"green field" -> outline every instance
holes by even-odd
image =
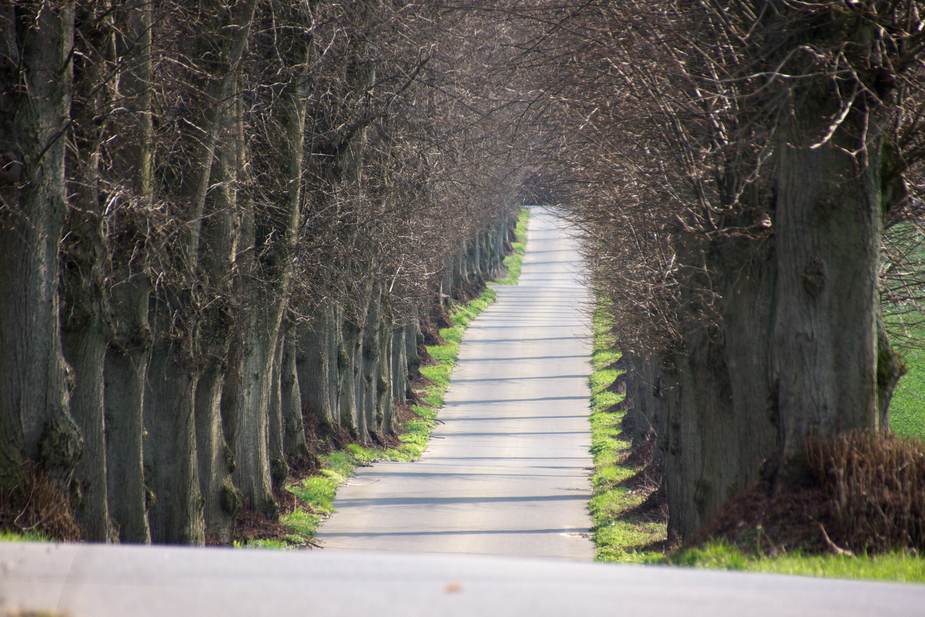
[[[925,346],[908,345],[900,350],[908,372],[900,381],[890,407],[890,421],[891,429],[898,435],[925,439]],[[925,341],[925,332],[921,329],[916,329],[909,332],[920,345]]]

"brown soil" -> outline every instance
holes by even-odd
[[[444,345],[446,342],[439,333],[440,329],[452,327],[454,325],[445,307],[437,305],[432,311],[430,319],[421,321],[420,327],[423,338],[423,345],[419,345],[418,350],[421,357],[429,360],[429,356],[426,351],[426,346]]]
[[[397,424],[402,424],[412,419],[420,417],[413,410],[412,405],[421,403],[418,399],[417,401],[410,401],[407,403],[396,405],[396,416]],[[404,430],[399,427],[396,430],[396,434],[403,434]]]
[[[633,450],[621,463],[623,466],[636,468],[647,467],[652,463],[656,448],[656,442],[653,434],[637,445]],[[625,435],[621,434],[618,438],[623,439]]]
[[[82,531],[75,520],[70,497],[67,491],[44,472],[37,463],[27,462],[12,469],[7,476],[0,477],[0,529],[21,532],[34,531],[59,540],[72,541],[81,540]]]
[[[806,487],[772,496],[768,481],[761,481],[752,485],[728,501],[685,543],[685,548],[701,545],[713,539],[732,544],[747,552],[774,556],[799,549],[805,554],[838,552],[838,538],[825,539],[835,527],[825,493],[818,487]]]
[[[454,288],[452,296],[454,300],[459,303],[466,303],[478,297],[486,287],[486,279],[478,278],[464,284],[462,288]]]

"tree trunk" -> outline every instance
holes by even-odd
[[[198,331],[204,367],[196,392],[196,423],[200,486],[205,504],[204,514],[209,543],[232,544],[235,523],[241,504],[241,495],[233,484],[234,459],[226,441],[222,422],[221,401],[234,322],[235,308],[232,301],[234,268],[238,245],[239,186],[244,165],[245,145],[242,102],[237,97],[219,119],[217,155],[212,165],[213,186],[208,195],[205,208],[207,215],[201,226],[200,264],[201,282],[209,301],[201,311]]]
[[[71,94],[71,53],[73,44],[74,12],[73,2],[38,2],[3,6],[5,57],[9,59],[0,69],[0,84],[4,92],[22,92],[21,96],[14,97],[0,119],[0,133],[7,138],[2,155],[0,226],[0,289],[4,293],[0,303],[0,427],[0,475],[6,475],[10,469],[26,460],[39,461],[64,489],[83,450],[82,437],[69,412],[66,369],[61,346],[58,291],[58,252],[66,206],[65,141]]]
[[[87,541],[106,542],[112,537],[108,508],[103,382],[104,360],[108,336],[104,322],[108,307],[105,297],[108,249],[103,229],[105,208],[101,195],[101,177],[100,162],[104,140],[108,135],[107,121],[113,106],[108,83],[110,66],[114,65],[113,31],[109,6],[103,2],[90,6],[81,6],[77,16],[81,31],[76,43],[81,53],[75,54],[75,81],[71,113],[74,123],[69,135],[70,149],[67,157],[70,207],[65,221],[66,233],[61,252],[62,333],[65,357],[73,371],[73,388],[71,392],[71,411],[85,440],[86,450],[74,473],[81,492],[76,514]]]
[[[209,424],[197,432],[196,422],[198,381],[209,358],[210,311],[204,297],[210,284],[228,285],[221,277],[234,250],[234,238],[223,238],[215,256],[203,256],[203,246],[208,240],[203,217],[212,201],[209,191],[214,179],[233,180],[241,163],[234,134],[236,95],[240,64],[253,19],[255,0],[242,0],[229,7],[215,1],[202,4],[203,27],[194,35],[190,57],[201,56],[202,68],[189,88],[188,117],[177,138],[188,156],[179,158],[178,183],[168,187],[177,217],[182,223],[167,250],[174,270],[156,290],[157,297],[152,306],[153,321],[158,327],[145,404],[145,423],[151,435],[144,455],[155,479],[156,502],[150,513],[152,538],[157,542],[201,544],[204,540],[203,501],[199,479],[200,455],[204,465],[215,473],[206,479],[210,503],[221,502],[227,465],[214,428],[217,417],[209,416]],[[205,396],[217,396],[218,375],[199,400],[199,414],[215,414],[217,407]],[[218,227],[234,203],[222,203],[226,191],[218,191],[213,197],[218,200]],[[214,160],[222,142],[227,146],[221,165]],[[214,450],[197,453],[196,437]],[[235,188],[225,183],[224,188],[231,192]]]
[[[282,393],[281,384],[283,348],[285,344],[285,333],[281,330],[274,355],[270,380],[270,401],[268,406],[269,418],[269,447],[271,478],[274,491],[278,491],[282,489],[289,472],[286,451],[284,445],[284,423],[282,411]]]
[[[333,326],[333,310],[328,307],[321,307],[316,313],[311,324],[301,325],[301,333],[298,338],[296,358],[296,366],[298,377],[301,413],[313,419],[323,433],[327,433],[334,423],[334,412],[332,408],[331,383],[331,372],[337,368],[332,367],[329,331]]]
[[[393,341],[393,328],[390,320],[380,316],[377,331],[378,338],[377,345],[379,352],[379,360],[375,377],[376,409],[377,430],[383,434],[388,435],[394,432],[395,409],[394,405],[395,401],[392,378],[392,363],[394,356],[392,347]]]
[[[828,90],[829,84],[815,82],[815,88],[795,91],[777,143],[779,156],[774,226],[777,240],[777,302],[774,311],[771,372],[780,421],[780,456],[782,463],[801,459],[806,438],[812,433],[827,434],[859,428],[875,428],[878,422],[877,379],[877,317],[879,313],[878,277],[882,227],[880,199],[879,157],[881,128],[876,113],[867,114],[866,143],[857,143],[848,127],[837,130],[830,140],[820,147],[810,147],[826,135],[830,118],[840,104]],[[860,118],[848,118],[847,126],[861,126]],[[850,155],[861,146],[866,154]]]
[[[79,484],[80,496],[75,513],[79,524],[83,530],[83,539],[94,542],[108,542],[116,535],[111,527],[108,504],[107,457],[104,417],[104,364],[107,338],[103,332],[100,317],[97,313],[91,323],[83,327],[66,330],[63,334],[63,346],[66,358],[72,368],[74,386],[71,392],[71,407],[85,444],[84,453],[75,470],[75,479]]]
[[[148,434],[145,444],[145,472],[155,500],[149,512],[150,531],[153,542],[172,544],[204,544],[203,500],[200,488],[196,442],[195,409],[196,391],[199,375],[189,358],[189,352],[178,342],[163,340],[155,343],[151,356],[145,400],[144,424]]]
[[[121,543],[149,543],[151,539],[147,513],[149,499],[152,495],[146,485],[143,461],[143,436],[145,432],[143,424],[144,387],[150,353],[150,339],[144,338],[121,347],[109,346],[105,360],[105,383],[106,445],[109,509]],[[147,288],[134,291],[148,299]],[[136,299],[130,298],[126,303],[137,304]],[[127,290],[118,295],[129,295]]]
[[[151,494],[145,483],[143,457],[143,417],[145,384],[152,340],[148,317],[151,286],[148,261],[147,207],[151,202],[153,182],[153,127],[151,110],[152,42],[152,9],[145,0],[132,0],[113,16],[117,21],[116,54],[128,68],[120,74],[118,82],[119,104],[126,112],[113,118],[109,149],[115,177],[131,198],[119,200],[108,217],[111,277],[109,286],[110,338],[105,360],[104,392],[109,511],[122,543],[150,543],[147,508]]]
[[[254,242],[255,254],[249,259],[248,266],[254,275],[246,292],[250,305],[243,329],[240,400],[237,408],[235,453],[237,461],[236,481],[245,499],[254,508],[273,518],[278,515],[278,507],[272,495],[268,444],[270,388],[274,387],[272,371],[274,358],[278,346],[282,319],[289,298],[296,242],[301,218],[306,99],[308,94],[308,65],[312,41],[302,19],[307,16],[282,5],[274,16],[272,27],[278,29],[278,48],[282,60],[281,73],[286,80],[273,107],[273,119],[282,130],[276,135],[275,157],[267,160],[278,171],[270,179],[273,186],[270,204],[255,204],[254,220],[255,232]]]
[[[225,373],[224,364],[219,360],[212,360],[206,366],[199,380],[196,395],[196,434],[200,488],[204,502],[204,522],[209,543],[232,544],[235,521],[241,505],[241,496],[233,484],[234,458],[226,443],[222,425],[220,404]]]
[[[375,284],[371,293],[362,342],[362,354],[361,367],[363,390],[362,407],[361,412],[364,416],[368,434],[380,431],[380,415],[378,378],[380,370],[379,366],[383,359],[382,350],[380,346],[380,302],[379,285]]]
[[[283,450],[286,455],[304,463],[311,458],[306,440],[303,421],[299,378],[296,360],[296,346],[294,342],[294,328],[291,324],[287,329],[283,349],[280,372],[280,395],[281,411],[283,422]]]
[[[345,320],[341,328],[342,336],[338,343],[338,392],[339,424],[350,432],[355,439],[366,441],[365,420],[362,415],[357,413],[359,406],[357,399],[358,386],[357,381],[358,370],[357,365],[362,334],[362,330],[349,320]]]
[[[728,499],[758,479],[762,462],[773,457],[777,447],[777,423],[769,381],[770,322],[774,304],[775,280],[774,254],[767,237],[755,238],[730,238],[713,244],[708,256],[722,299],[722,325],[694,329],[685,337],[683,351],[673,362],[667,364],[663,384],[668,422],[662,430],[666,431],[665,474],[671,478],[666,484],[670,515],[669,530],[673,537],[687,538]],[[690,298],[689,305],[696,305],[696,299]],[[635,404],[647,405],[645,399]]]
[[[409,360],[407,354],[407,347],[406,336],[408,336],[408,327],[397,326],[392,329],[392,339],[391,348],[392,352],[391,365],[391,387],[393,398],[397,404],[404,404],[408,400],[409,380]]]
[[[241,491],[245,504],[272,519],[278,517],[278,507],[272,494],[272,487],[269,450],[269,405],[273,358],[279,329],[279,319],[271,315],[262,315],[254,309],[245,318],[242,328],[245,334],[240,344],[238,372],[241,386],[237,393],[233,448],[236,465],[234,475],[235,484]]]

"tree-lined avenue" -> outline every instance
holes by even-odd
[[[590,445],[588,420],[590,339],[587,290],[581,281],[581,263],[575,237],[550,208],[532,209],[522,273],[518,286],[497,288],[498,298],[467,329],[440,421],[422,461],[411,463],[381,463],[361,471],[339,490],[333,517],[320,529],[319,540],[328,548],[488,554],[593,559],[594,546],[587,536],[590,520],[588,516]]]

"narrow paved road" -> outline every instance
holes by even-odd
[[[498,298],[467,329],[436,431],[421,461],[413,463],[381,463],[362,471],[338,491],[335,514],[322,526],[318,539],[328,548],[554,557],[591,560],[595,550],[587,535],[590,522],[585,505],[590,497],[589,472],[588,380],[591,343],[587,291],[581,283],[577,242],[550,210],[536,208],[530,218],[526,253],[519,285],[498,287]]]
[[[105,617],[181,615],[263,616],[372,614],[381,617],[504,615],[537,617],[618,613],[640,617],[684,615],[691,617],[824,617],[921,615],[925,606],[925,586],[858,582],[657,567],[617,566],[556,560],[469,555],[427,555],[377,551],[261,551],[206,548],[0,543],[0,614],[44,610],[67,615]],[[587,331],[581,310],[586,298],[574,275],[574,247],[546,213],[533,218],[522,286],[502,290],[501,299],[470,327],[443,421],[423,461],[411,464],[381,464],[360,474],[341,493],[337,513],[323,530],[327,546],[591,558],[591,542],[573,534],[586,529],[588,445],[586,418]]]

